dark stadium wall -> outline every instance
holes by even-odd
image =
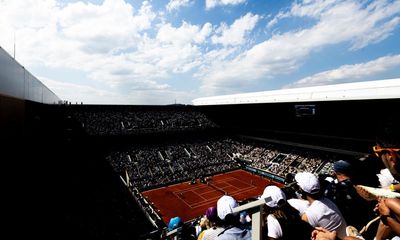
[[[25,105],[24,101],[13,97],[4,96],[0,94],[0,130],[3,137],[14,136],[19,136],[22,134],[24,127]]]
[[[56,95],[35,77],[21,65],[0,46],[0,129],[2,133],[6,134],[6,136],[17,136],[22,134],[25,130],[26,114],[26,101],[48,104],[58,103],[61,99]]]
[[[312,136],[334,136],[342,138],[354,138],[367,140],[367,144],[375,139],[376,131],[380,125],[384,124],[392,119],[399,119],[400,99],[380,99],[378,100],[359,100],[337,101],[287,103],[246,104],[230,105],[197,106],[197,108],[202,111],[218,124],[223,127],[239,133],[255,134],[267,136],[272,134],[276,135],[282,133],[289,135]],[[314,111],[303,111],[302,106],[307,106]]]

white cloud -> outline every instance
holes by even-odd
[[[392,34],[393,30],[399,25],[400,21],[400,17],[395,17],[389,21],[385,23],[381,26],[374,29],[374,31],[369,31],[369,34],[364,34],[360,36],[357,37],[353,42],[352,50],[357,50],[365,47],[369,45],[370,44],[377,43],[385,39]]]
[[[140,96],[154,103],[163,98],[173,99],[178,96],[189,101],[195,97],[196,92],[182,92],[174,90],[174,84],[184,76],[188,77],[187,85],[195,89],[200,83],[207,94],[211,92],[236,91],[242,86],[246,86],[284,74],[293,72],[314,52],[338,43],[347,43],[351,51],[355,51],[383,40],[390,36],[399,25],[400,1],[375,1],[358,3],[358,1],[312,1],[296,2],[291,5],[291,9],[279,13],[270,21],[269,28],[284,18],[312,18],[315,24],[306,28],[274,34],[269,39],[260,39],[260,35],[254,36],[252,32],[262,17],[248,13],[237,19],[231,25],[205,22],[193,24],[190,18],[178,25],[180,16],[154,11],[150,1],[144,1],[139,8],[134,7],[125,0],[106,0],[97,5],[81,0],[66,4],[56,0],[26,0],[22,1],[0,0],[0,45],[10,53],[13,49],[14,31],[17,39],[16,59],[29,69],[30,66],[73,70],[85,77],[86,85],[67,85],[58,87],[57,83],[52,83],[55,87],[76,89],[64,93],[72,97],[75,91],[84,102],[104,101],[121,103],[133,100],[143,103]],[[246,0],[209,0],[205,2],[208,9],[224,5],[245,4]],[[173,11],[193,3],[193,0],[182,1],[170,0],[166,8]],[[106,90],[89,87],[100,85]],[[257,44],[252,43],[248,39],[256,39]]]
[[[140,9],[135,13],[132,6],[121,0],[107,0],[100,5],[78,2],[69,4],[62,8],[52,0],[42,1],[7,1],[0,5],[0,29],[4,34],[0,35],[0,44],[6,49],[12,49],[13,33],[16,32],[17,44],[17,57],[26,64],[41,62],[47,65],[71,67],[88,71],[88,62],[107,56],[122,50],[134,47],[140,39],[140,32],[150,27],[152,21],[155,17],[148,2],[144,1]]]
[[[158,80],[169,78],[170,74],[187,72],[200,64],[197,59],[201,53],[196,45],[204,42],[212,30],[211,24],[207,23],[202,26],[191,25],[185,22],[179,28],[175,28],[168,24],[159,25],[160,39],[148,37],[146,30],[157,30],[153,24],[153,20],[157,17],[148,1],[144,1],[139,9],[135,9],[129,4],[122,0],[107,0],[99,5],[89,3],[77,2],[61,6],[52,0],[36,1],[9,1],[0,3],[0,29],[2,33],[0,37],[0,45],[10,52],[13,47],[13,34],[15,30],[17,37],[17,60],[27,66],[31,65],[61,68],[65,67],[83,72],[94,85],[98,82],[110,87],[110,91],[118,92],[121,87],[135,91],[135,96],[140,91],[148,92],[149,97],[152,91],[173,93],[169,84]],[[77,98],[81,98],[91,90],[93,97],[85,96],[84,102],[93,102],[97,96],[100,102],[107,98],[122,102],[109,92],[97,92],[93,88],[77,86],[64,86],[73,89],[79,88],[82,90],[71,90],[60,96],[77,94]],[[167,36],[175,33],[180,37]]]
[[[355,50],[383,40],[392,33],[399,24],[397,15],[400,11],[400,1],[379,1],[380,4],[373,2],[368,5],[353,1],[342,1],[338,2],[332,1],[306,1],[306,3],[294,4],[286,16],[304,16],[316,18],[316,24],[308,28],[274,35],[265,41],[255,45],[246,51],[233,58],[211,64],[201,69],[198,75],[202,81],[202,90],[212,94],[217,94],[221,91],[230,88],[232,92],[240,86],[247,85],[263,80],[267,80],[281,74],[287,74],[295,71],[312,52],[333,44],[346,43],[352,43],[351,50]],[[287,13],[279,13],[283,16]]]
[[[166,9],[170,12],[174,10],[178,10],[179,8],[188,6],[194,2],[190,0],[170,0],[168,4],[166,5]]]
[[[127,90],[123,93],[112,90],[105,90],[86,85],[62,82],[44,77],[38,77],[41,81],[63,100],[69,101],[73,104],[82,102],[85,104],[132,104],[155,105],[171,104],[175,102],[180,103],[189,103],[193,98],[198,97],[194,91],[179,91],[168,89],[160,89],[149,91],[147,89],[139,88],[132,88]]]
[[[245,3],[248,0],[206,0],[206,9],[210,9],[219,6],[232,5],[236,5]]]
[[[244,43],[246,39],[245,38],[246,34],[250,33],[253,29],[260,18],[258,15],[254,15],[248,12],[247,14],[238,19],[229,27],[225,24],[223,24],[217,29],[217,33],[219,33],[219,36],[214,35],[212,38],[212,42],[215,44],[221,44],[225,46],[234,45],[240,45]]]
[[[393,69],[400,68],[400,55],[394,55],[392,56],[386,56],[364,63],[357,64],[351,65],[344,65],[336,69],[323,72],[307,77],[286,86],[284,88],[303,87],[314,86],[347,82],[359,81],[360,80],[374,75],[380,73]]]
[[[209,23],[204,24],[202,28],[196,25],[192,25],[188,23],[184,22],[179,28],[175,28],[168,23],[161,26],[157,34],[157,39],[162,43],[171,43],[179,45],[183,45],[193,43],[199,43],[197,44],[203,43],[208,36],[212,30],[212,25]]]
[[[84,51],[90,53],[107,53],[123,48],[131,47],[138,37],[140,32],[151,27],[151,21],[155,18],[155,14],[151,11],[151,7],[146,0],[135,15],[131,5],[121,0],[105,0],[102,5],[85,4],[81,2],[68,5],[60,11],[58,22],[61,29],[60,35],[67,39],[80,42],[80,48]]]
[[[396,16],[400,11],[400,1],[389,1],[385,0],[377,1],[373,1],[368,5],[364,5],[357,0],[345,1],[328,0],[326,1],[311,0],[305,1],[299,3],[295,2],[289,12],[279,12],[275,18],[268,23],[269,28],[283,18],[294,17],[309,17],[319,20],[317,27],[330,38],[332,37],[332,43],[343,41],[349,41],[353,43],[352,49],[355,50],[362,48],[370,44],[379,42],[387,38],[390,34],[400,22],[400,17]]]
[[[72,103],[78,102],[79,104],[82,102],[86,104],[90,103],[94,103],[105,104],[112,102],[123,103],[124,99],[121,95],[115,93],[110,91],[101,90],[90,86],[70,83],[61,82],[51,79],[44,77],[38,77],[38,79],[51,89],[56,95],[60,97],[60,99],[69,101]]]

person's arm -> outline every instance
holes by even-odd
[[[387,223],[397,235],[400,235],[400,199],[396,199],[387,199],[384,201],[385,205],[389,208],[391,212],[390,217],[389,217],[386,219]]]
[[[394,233],[399,236],[400,236],[400,223],[394,218],[390,216],[381,216],[381,220],[385,225],[389,226]]]
[[[380,220],[378,227],[375,237],[375,240],[381,240],[388,239],[391,233],[390,227],[389,227],[386,225],[381,221]]]
[[[380,215],[381,219],[381,223],[389,227],[391,231],[392,231],[398,235],[400,235],[400,223],[396,217],[400,217],[400,216],[396,213],[400,211],[400,199],[381,199],[377,205],[376,209]],[[382,229],[386,229],[383,226],[382,227]]]
[[[316,227],[314,231],[312,233],[311,239],[314,240],[342,240],[336,236],[336,231],[330,231],[324,228],[320,227]],[[351,236],[347,236],[342,239],[343,240],[359,240],[359,238]]]
[[[400,217],[400,199],[396,198],[397,199],[385,199],[384,202],[386,206],[390,209],[390,211],[399,217]]]
[[[312,233],[311,239],[314,240],[336,240],[338,239],[336,235],[336,231],[330,231],[324,228],[320,227],[316,227],[314,231]]]
[[[309,221],[307,215],[304,213],[301,217],[302,220],[308,223],[309,223]]]

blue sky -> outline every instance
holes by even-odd
[[[400,1],[393,0],[371,1],[349,0],[345,1],[317,0],[292,1],[276,0],[150,0],[146,1],[132,0],[72,0],[0,0],[0,46],[13,55],[14,35],[16,39],[16,59],[64,100],[94,104],[170,104],[175,102],[189,104],[194,99],[199,97],[351,82],[396,78],[400,78]]]

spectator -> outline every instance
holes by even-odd
[[[183,223],[180,217],[176,216],[178,217],[174,217],[170,219],[168,226],[168,230],[171,231],[180,227],[182,227]]]
[[[267,186],[264,191],[261,197],[264,198],[271,197],[272,200],[266,203],[267,207],[265,212],[267,213],[267,235],[268,239],[281,239],[279,240],[288,239],[309,239],[311,228],[308,224],[301,220],[300,216],[298,211],[289,205],[286,201],[286,197],[284,193],[281,189],[276,186]]]
[[[208,225],[206,230],[205,230],[199,235],[198,240],[211,240],[215,239],[218,235],[220,233],[224,230],[221,226],[220,220],[219,220],[216,207],[211,207],[209,208],[208,208],[205,214],[205,218],[208,219]]]
[[[169,233],[170,232],[176,229],[177,229],[177,233],[170,235],[170,238],[168,239],[176,240],[180,239],[181,235],[181,234],[183,223],[180,217],[174,217],[172,218],[171,218],[168,224],[168,225],[167,229]]]
[[[400,182],[400,127],[393,125],[388,125],[378,134],[377,141],[377,145],[372,148],[376,156],[380,158],[395,180]],[[380,199],[375,209],[379,214],[381,218],[376,235],[376,240],[387,239],[385,238],[396,236],[399,240],[400,232],[400,199],[385,199],[387,200]],[[393,185],[392,190],[396,190]]]
[[[395,180],[400,181],[400,131],[397,126],[393,127],[389,127],[383,128],[382,133],[378,134],[377,141],[377,145],[372,148],[376,156],[380,158]]]
[[[313,227],[322,227],[327,229],[331,231],[336,231],[339,238],[343,238],[346,234],[346,229],[347,225],[341,213],[335,204],[330,200],[320,195],[320,187],[319,182],[316,176],[311,173],[307,172],[302,172],[295,175],[295,179],[299,188],[299,193],[300,197],[308,202],[309,206],[305,209],[298,209],[302,215],[302,219],[307,222]]]
[[[346,221],[346,223],[360,229],[365,225],[366,221],[373,218],[371,208],[367,204],[367,202],[358,195],[356,189],[355,189],[350,177],[353,173],[352,165],[348,162],[343,160],[339,160],[334,163],[333,167],[334,173],[333,171],[334,181],[330,182],[324,192],[324,196],[330,199],[336,204]]]
[[[251,230],[241,229],[240,226],[239,216],[237,214],[233,214],[233,209],[238,206],[236,200],[230,196],[224,194],[217,202],[217,209],[218,217],[222,220],[223,228],[223,232],[219,233],[216,239],[221,240],[235,240],[244,239],[251,240]]]
[[[196,239],[195,234],[195,229],[191,226],[189,226],[185,225],[180,217],[173,217],[175,218],[171,218],[168,225],[168,231],[172,231],[176,229],[177,229],[177,233],[172,235],[171,235],[173,240],[194,240]]]

